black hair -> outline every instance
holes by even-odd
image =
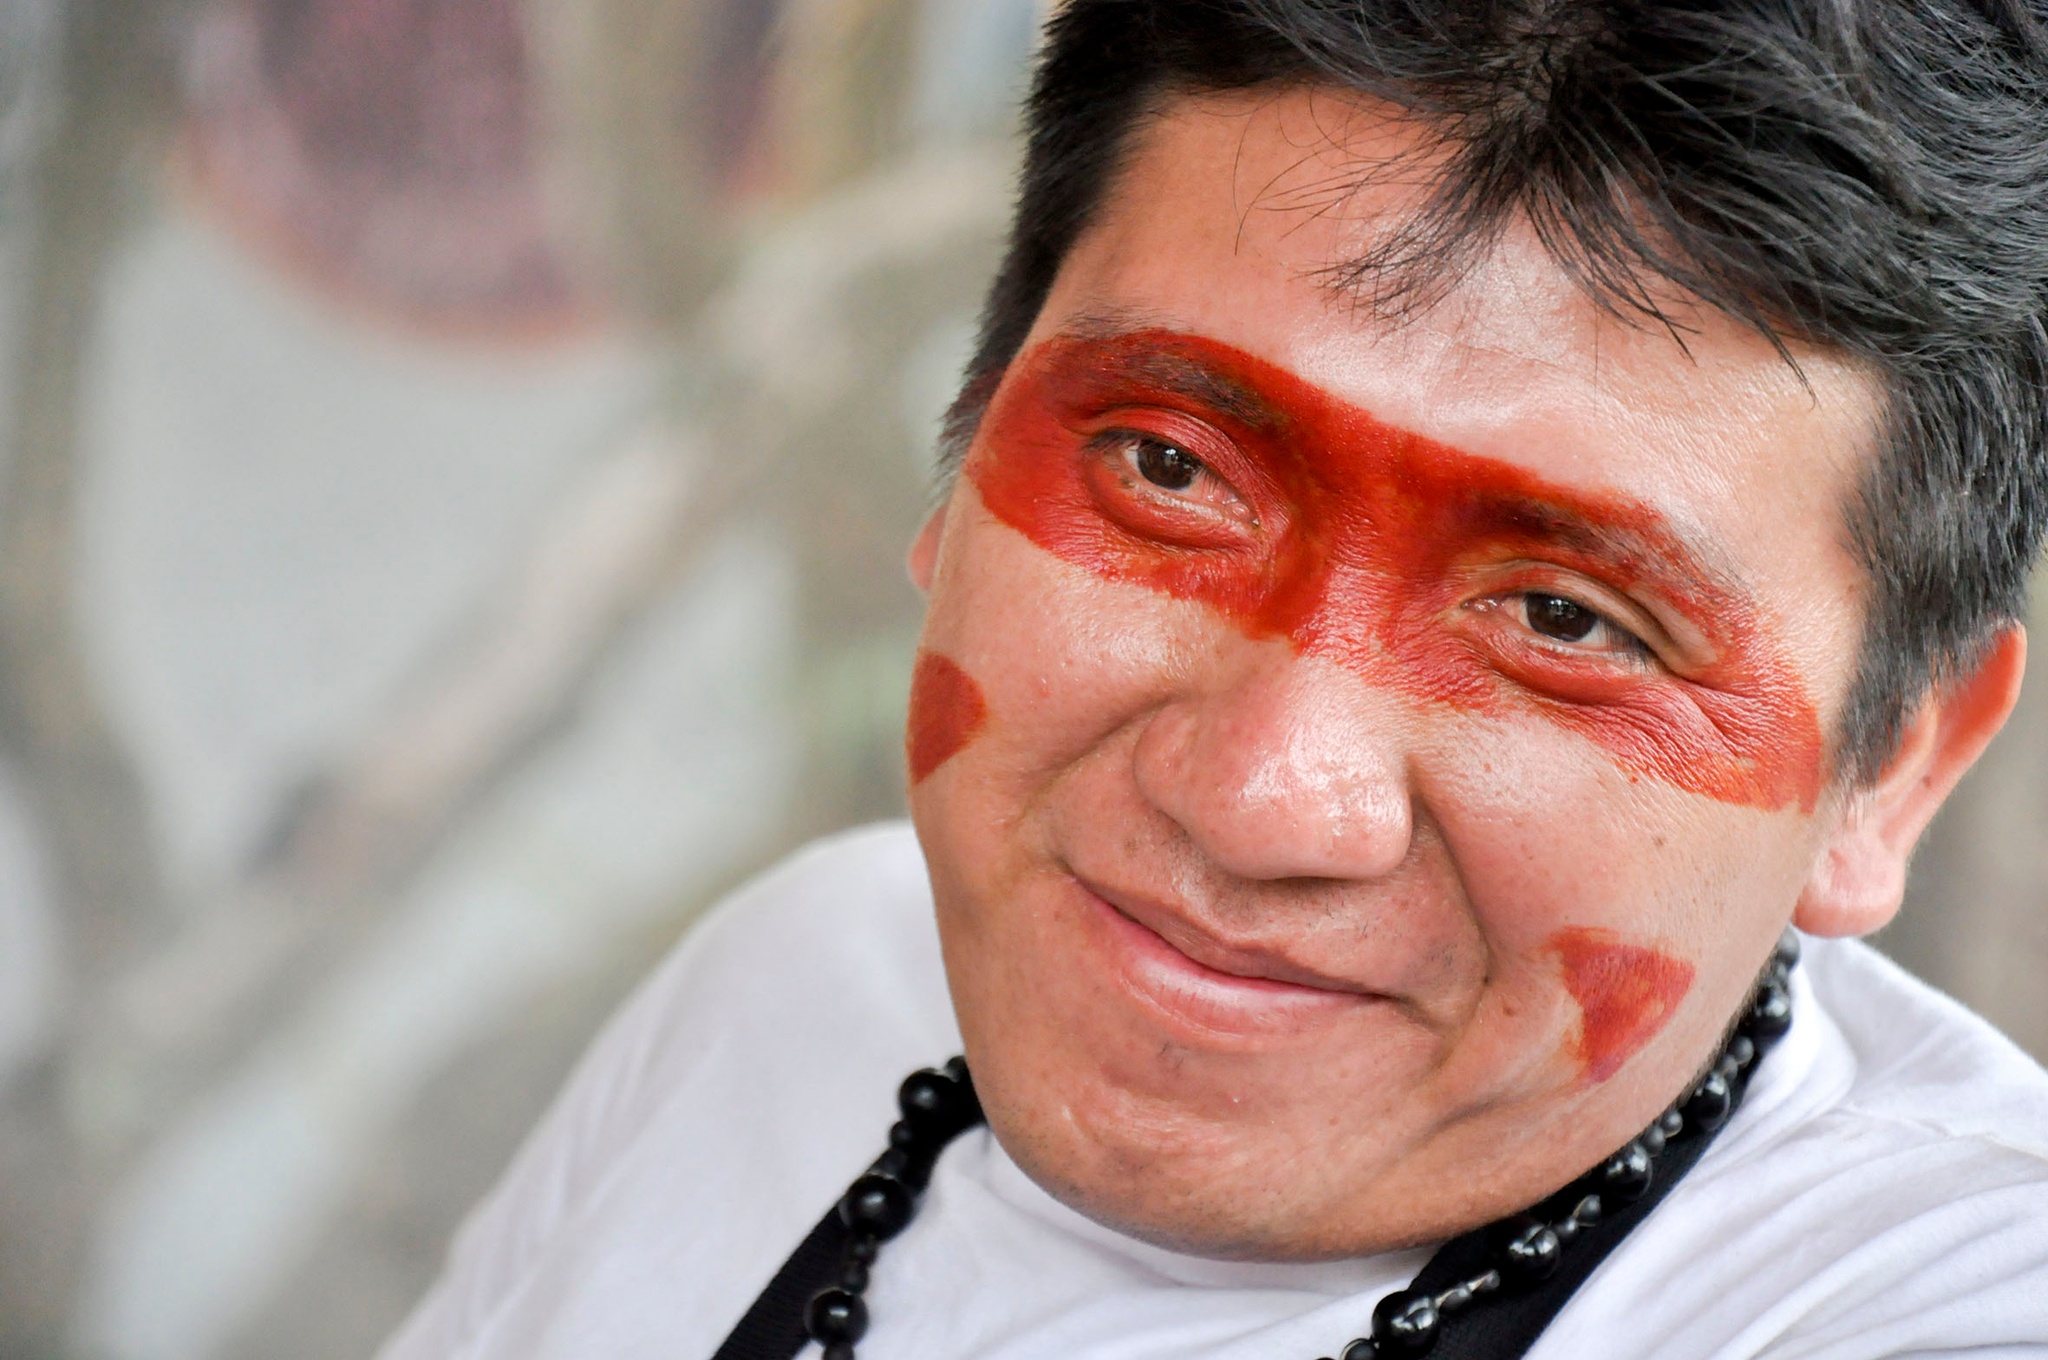
[[[941,447],[949,473],[1042,306],[1061,263],[1107,194],[1137,128],[1178,96],[1293,85],[1327,86],[1391,102],[1430,130],[1442,167],[1424,208],[1370,257],[1340,266],[1338,282],[1370,286],[1377,305],[1443,290],[1518,216],[1603,308],[1682,331],[1643,283],[1662,278],[1756,329],[1786,353],[1792,340],[1845,354],[1876,375],[1886,407],[1877,458],[1845,515],[1845,534],[1869,576],[1862,653],[1833,752],[1837,775],[1867,783],[1891,756],[1906,714],[1929,688],[1970,670],[1999,628],[2021,616],[2048,505],[2048,18],[2037,0],[1700,0],[1069,0],[1049,24],[1028,107],[1028,148],[1008,253],[989,293],[979,344]]]

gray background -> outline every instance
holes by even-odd
[[[1030,0],[0,0],[0,1360],[315,1360],[366,1355],[422,1290],[460,1213],[487,1187],[602,1017],[715,893],[814,833],[900,810],[900,723],[918,611],[900,556],[927,504],[929,450],[1000,238],[1014,156],[1012,111],[1037,16]],[[2048,704],[2039,686],[1916,864],[1910,909],[1880,943],[2047,1052]]]

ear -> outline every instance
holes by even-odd
[[[1908,861],[1918,840],[1948,795],[2003,725],[2018,699],[2025,663],[2025,630],[2016,624],[2000,631],[1971,675],[1937,687],[1922,700],[1904,727],[1898,749],[1873,786],[1855,793],[1828,841],[1794,912],[1793,923],[1807,933],[1824,936],[1857,936],[1879,929],[1895,915],[1903,898]]]
[[[907,560],[908,572],[911,580],[921,592],[929,595],[945,521],[946,502],[942,502],[928,517],[910,547]]]

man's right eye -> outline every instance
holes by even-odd
[[[1243,547],[1246,532],[1258,529],[1257,516],[1224,474],[1167,434],[1118,428],[1092,438],[1087,463],[1099,506],[1134,534],[1188,547]]]
[[[1170,491],[1183,491],[1191,487],[1204,469],[1200,460],[1172,445],[1159,440],[1141,438],[1133,441],[1132,452],[1137,471],[1148,482]]]

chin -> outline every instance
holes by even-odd
[[[1021,1170],[1050,1195],[1097,1223],[1163,1248],[1221,1260],[1308,1261],[1350,1258],[1441,1241],[1528,1207],[1612,1150],[1599,1134],[1572,1122],[1541,1136],[1516,1138],[1538,1123],[1523,1101],[1484,1105],[1463,1117],[1437,1118],[1431,1096],[1381,1071],[1333,1073],[1329,1062],[1288,1063],[1289,1081],[1272,1083],[1272,1064],[1197,1052],[1121,1054],[1073,1045],[1063,1032],[1015,1016],[1017,1024],[996,1026],[1004,1042],[985,1044],[969,1026],[968,1055],[992,1132]],[[1378,1099],[1331,1099],[1343,1090],[1378,1093]],[[1295,1074],[1321,1072],[1324,1079],[1306,1087]],[[1122,1080],[1117,1069],[1134,1061],[1136,1080]]]
[[[971,1039],[969,1056],[991,1129],[1007,1153],[1035,1183],[1069,1207],[1103,1225],[1166,1249],[1210,1258],[1273,1261],[1330,1259],[1361,1255],[1429,1239],[1426,1229],[1406,1229],[1369,1209],[1377,1185],[1399,1157],[1399,1149],[1369,1135],[1346,1137],[1342,1161],[1332,1160],[1329,1144],[1301,1136],[1293,1121],[1259,1120],[1250,1099],[1232,1114],[1191,1112],[1190,1104],[1115,1086],[1100,1073],[1054,1076],[1036,1062],[1014,1071],[1001,1053],[976,1054]]]
[[[1180,1253],[1223,1259],[1289,1259],[1315,1255],[1304,1247],[1299,1223],[1268,1187],[1245,1177],[1245,1158],[1219,1146],[1197,1148],[1136,1137],[1121,1127],[1109,1138],[1092,1137],[1095,1131],[1079,1121],[1060,1125],[1034,1117],[1035,1111],[1012,1112],[988,1106],[992,1131],[1018,1166],[1046,1192],[1088,1218],[1137,1239]]]

